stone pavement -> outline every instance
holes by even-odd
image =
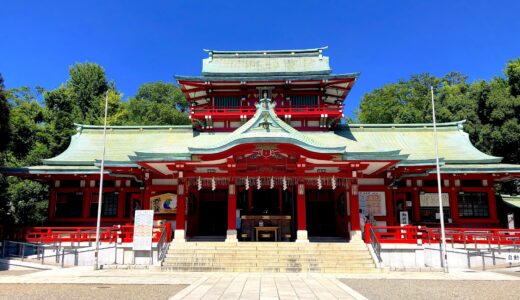
[[[341,281],[345,279],[372,279],[431,280],[452,280],[519,281],[520,277],[505,273],[475,271],[471,270],[454,270],[447,274],[440,272],[391,272],[356,274],[286,273],[190,273],[162,272],[158,270],[136,270],[108,269],[95,271],[90,267],[76,267],[42,271],[28,274],[0,276],[0,283],[17,284],[112,284],[168,285],[185,284],[189,286],[169,299],[365,299],[365,297]]]

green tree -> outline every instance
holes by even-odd
[[[190,124],[190,120],[187,116],[187,102],[181,90],[171,83],[164,83],[160,81],[153,83],[147,83],[140,86],[136,95],[130,99],[126,105],[124,113],[121,114],[117,122],[130,125],[173,125]]]
[[[511,90],[511,95],[515,97],[520,95],[520,58],[511,61],[507,64],[505,72],[508,82],[509,86]]]
[[[12,137],[5,152],[5,165],[9,167],[17,167],[41,164],[41,159],[52,156],[48,146],[50,140],[45,121],[46,109],[39,102],[40,90],[35,91],[27,87],[23,87],[7,90],[7,96],[11,114],[10,123]],[[48,186],[39,182],[28,181],[13,177],[6,178],[2,176],[0,183],[4,188],[1,195],[0,216],[4,225],[15,225],[20,226],[41,224],[47,215],[45,211],[48,204]]]
[[[0,167],[5,165],[5,153],[3,152],[7,150],[10,143],[11,132],[10,127],[10,108],[8,102],[7,91],[5,90],[4,81],[2,74],[0,72]],[[8,183],[6,177],[2,174],[0,174],[0,220],[7,220],[9,216],[7,189],[8,187]]]
[[[70,136],[74,134],[74,122],[80,122],[82,119],[81,113],[79,108],[73,100],[72,91],[63,85],[58,88],[51,91],[44,92],[44,100],[47,108],[46,121],[46,126],[50,136],[51,136],[48,146],[53,155],[63,152],[68,146],[70,142]]]
[[[99,120],[99,116],[103,113],[103,108],[101,99],[109,88],[109,84],[106,78],[105,70],[97,64],[87,62],[85,63],[78,63],[69,68],[69,79],[67,84],[72,94],[74,102],[79,109],[83,121],[87,123],[97,123]]]
[[[494,155],[504,157],[504,163],[520,163],[520,126],[519,122],[520,112],[520,97],[518,93],[520,85],[520,58],[509,62],[506,67],[505,78],[497,77],[489,81],[477,81],[471,84],[467,83],[467,77],[459,73],[453,72],[439,78],[425,74],[413,75],[407,80],[402,80],[393,84],[388,84],[363,96],[359,109],[356,113],[359,122],[366,123],[415,123],[432,122],[430,86],[434,87],[436,102],[436,113],[438,122],[466,120],[465,129],[469,134],[472,141],[481,151]]]
[[[18,226],[41,225],[44,223],[47,217],[48,197],[48,185],[33,181],[25,180],[14,177],[8,178],[9,186],[7,194],[8,200],[9,198],[7,220],[3,220]]]
[[[7,147],[10,140],[10,127],[9,123],[10,117],[10,110],[8,105],[7,94],[5,90],[4,81],[2,74],[0,72],[0,142],[0,152],[4,151]]]
[[[8,90],[8,96],[10,101],[11,119],[10,125],[12,133],[11,142],[9,147],[9,151],[18,162],[9,161],[15,165],[24,164],[26,157],[32,154],[33,148],[39,144],[47,145],[49,141],[49,137],[45,127],[44,117],[45,115],[45,108],[40,105],[38,101],[38,93],[27,87],[21,87]],[[39,158],[45,158],[52,153],[46,152]],[[40,149],[45,148],[40,146]],[[35,164],[41,164],[40,162]]]

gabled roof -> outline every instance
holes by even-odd
[[[174,152],[182,152],[188,150],[181,142],[191,139],[193,135],[192,125],[186,125],[184,126],[109,126],[107,132],[106,155],[106,160],[108,164],[134,164],[130,161],[129,156],[138,151],[163,146],[169,147]],[[76,124],[77,128],[77,133],[71,137],[71,142],[68,148],[62,153],[55,157],[43,160],[44,165],[60,165],[93,166],[97,161],[101,159],[103,142],[103,126],[84,125]]]
[[[256,104],[257,110],[254,116],[244,124],[233,132],[225,135],[216,135],[202,134],[195,138],[188,146],[190,153],[196,154],[207,153],[217,153],[228,149],[242,143],[287,143],[294,144],[311,151],[319,153],[345,153],[345,145],[334,139],[326,141],[316,139],[312,136],[306,133],[298,131],[279,118],[274,111],[276,103],[272,103],[269,99],[263,99],[260,104]]]
[[[400,154],[407,155],[407,159],[400,163],[406,165],[430,164],[435,158],[434,145],[433,124],[427,124],[355,124],[341,125],[336,132],[337,135],[344,138],[347,149],[347,155],[359,153],[369,153],[376,154],[382,151],[400,151]],[[499,163],[503,158],[488,155],[480,151],[470,142],[468,134],[463,131],[463,121],[458,122],[442,123],[437,124],[439,143],[439,155],[442,161],[447,164],[481,164]]]
[[[329,58],[323,55],[323,51],[326,47],[321,48],[298,50],[272,50],[250,51],[230,51],[204,50],[208,53],[209,57],[203,60],[202,74],[206,76],[231,76],[244,77],[276,75],[327,75],[331,73],[331,69],[329,63]]]
[[[273,110],[273,104],[266,101],[259,106],[255,116],[232,133],[206,133],[196,134],[190,126],[108,126],[106,164],[110,166],[136,166],[138,161],[158,161],[191,160],[191,154],[217,153],[243,143],[291,143],[313,152],[322,153],[342,153],[345,160],[365,160],[369,161],[400,160],[398,166],[431,166],[435,162],[432,124],[357,124],[342,125],[336,132],[300,132],[277,117]],[[443,173],[520,173],[520,165],[500,164],[501,158],[488,155],[475,148],[470,142],[467,134],[462,129],[463,121],[438,124],[439,150]],[[0,170],[1,172],[15,174],[51,174],[94,173],[102,154],[103,132],[102,126],[77,125],[77,132],[71,139],[71,143],[65,151],[57,156],[43,161],[44,166]]]

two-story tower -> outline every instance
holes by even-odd
[[[252,117],[256,110],[254,104],[264,97],[276,102],[276,114],[288,124],[300,131],[327,131],[339,124],[343,115],[343,107],[345,99],[358,77],[360,73],[333,74],[329,64],[329,58],[322,53],[327,47],[301,50],[257,51],[226,51],[206,50],[209,58],[203,59],[202,76],[175,76],[191,107],[190,117],[195,127],[199,130],[209,132],[227,132],[235,130]]]

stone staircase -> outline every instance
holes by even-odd
[[[365,244],[361,242],[341,243],[305,243],[283,242],[278,243],[270,242],[240,242],[236,243],[214,242],[188,242],[184,243],[171,243],[161,269],[165,271],[216,272],[320,272],[335,273],[353,272],[357,273],[374,272],[379,272]]]

